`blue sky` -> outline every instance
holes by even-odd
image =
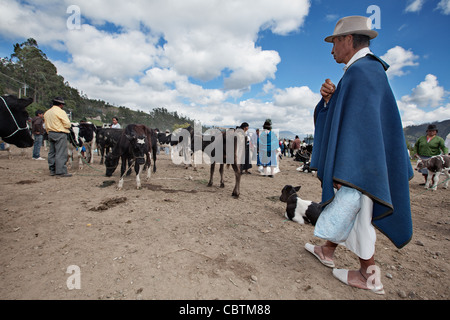
[[[0,0],[0,57],[10,57],[14,43],[20,43],[31,37],[36,39],[40,47],[57,67],[59,73],[74,87],[91,98],[104,100],[116,105],[147,111],[155,107],[164,107],[200,121],[204,125],[228,126],[247,121],[252,128],[261,127],[266,118],[271,118],[276,128],[302,135],[313,133],[312,112],[320,98],[319,89],[327,77],[337,84],[343,73],[343,65],[337,65],[331,55],[331,45],[322,40],[332,33],[338,18],[351,15],[360,15],[372,18],[379,36],[372,41],[371,50],[391,64],[388,76],[398,103],[404,126],[450,119],[450,64],[449,60],[450,0],[367,1],[285,0],[212,0],[90,1],[59,1],[55,0],[25,1]]]

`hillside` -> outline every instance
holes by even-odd
[[[74,89],[57,73],[57,69],[42,51],[35,40],[31,38],[24,43],[14,45],[14,51],[10,57],[0,58],[0,95],[11,94],[21,97],[31,97],[34,101],[27,109],[30,115],[34,115],[36,110],[40,109],[45,111],[52,106],[52,99],[58,96],[64,97],[66,104],[65,110],[70,114],[72,121],[78,121],[85,117],[96,124],[111,123],[112,116],[118,117],[122,126],[132,123],[141,123],[153,128],[158,128],[163,131],[167,129],[172,130],[182,126],[193,125],[194,121],[175,112],[170,112],[166,109],[158,106],[151,106],[152,112],[135,111],[123,106],[114,106],[102,100],[91,99]]]

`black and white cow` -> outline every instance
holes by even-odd
[[[121,190],[123,186],[123,180],[128,164],[129,168],[127,175],[131,175],[131,166],[134,165],[136,174],[136,183],[137,189],[141,188],[140,174],[146,166],[150,167],[150,159],[149,153],[151,149],[151,141],[149,141],[149,130],[145,125],[133,124],[129,124],[124,130],[120,138],[110,154],[105,157],[106,176],[111,177],[118,165],[120,158],[121,162],[121,169],[120,178],[117,189]],[[151,172],[150,168],[147,171],[147,180],[150,179]]]
[[[153,173],[157,172],[156,171],[157,150],[158,144],[158,135],[156,130],[147,127],[148,136],[149,148],[149,152],[148,156],[152,155],[153,161]],[[147,164],[149,167],[151,163],[150,159],[147,159]]]
[[[68,166],[71,167],[73,162],[73,155],[77,149],[79,165],[79,169],[83,169],[83,161],[82,148],[85,147],[86,157],[86,161],[88,164],[92,164],[94,159],[93,155],[93,151],[96,147],[95,139],[97,128],[93,124],[86,122],[80,123],[73,123],[70,129],[70,132],[68,136]]]
[[[302,165],[295,170],[305,172],[310,172],[312,171],[310,167],[310,160],[312,152],[312,145],[307,145],[305,146],[301,146],[300,148],[294,156],[294,161],[304,162],[303,163],[303,165]]]
[[[417,165],[416,169],[420,170],[424,168],[428,169],[428,173],[427,180],[425,186],[426,189],[437,190],[437,186],[439,182],[439,177],[442,172],[446,177],[445,183],[444,184],[444,188],[447,189],[448,187],[450,176],[449,169],[450,171],[450,157],[446,155],[438,155],[432,157],[428,159],[423,160],[421,159],[417,161]],[[430,187],[432,181],[434,182],[430,189]]]
[[[1,140],[9,144],[13,144],[19,148],[30,148],[34,143],[30,131],[27,125],[27,121],[29,117],[26,107],[32,103],[33,99],[29,98],[23,99],[19,99],[15,96],[10,95],[0,96],[0,140]]]
[[[73,165],[74,153],[76,153],[78,149],[79,150],[81,151],[82,142],[79,138],[79,128],[77,123],[72,123],[70,130],[69,128],[69,133],[67,136],[67,144],[68,160],[67,165],[70,169]],[[81,156],[81,152],[78,152],[79,162],[80,167],[82,164]]]
[[[300,186],[294,187],[290,185],[285,185],[281,192],[280,201],[287,203],[285,217],[300,224],[304,224],[306,222],[315,225],[320,214],[322,210],[322,206],[318,203],[312,201],[306,200],[302,200],[297,194],[301,187]]]
[[[96,134],[97,130],[96,126],[91,123],[87,122],[83,122],[79,124],[79,133],[78,133],[80,141],[82,142],[82,146],[84,146],[86,150],[86,160],[88,164],[93,164],[94,162],[93,152],[96,148]],[[82,165],[82,162],[79,164]],[[81,152],[81,148],[79,151]]]
[[[115,146],[121,137],[123,133],[124,129],[106,128],[98,128],[96,135],[96,142],[97,148],[100,153],[101,157],[100,164],[104,164],[104,156],[108,154]]]

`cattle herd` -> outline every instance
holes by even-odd
[[[156,172],[156,165],[157,145],[183,146],[180,150],[186,158],[191,156],[192,151],[185,148],[194,144],[195,136],[192,127],[187,128],[189,144],[181,142],[187,137],[182,135],[177,136],[160,133],[158,129],[152,129],[140,124],[129,124],[124,129],[98,128],[90,123],[82,122],[73,124],[68,135],[68,166],[72,165],[74,152],[78,152],[79,165],[81,169],[85,163],[89,165],[93,163],[93,152],[96,148],[101,156],[100,164],[105,164],[106,169],[105,176],[111,176],[118,166],[120,159],[121,165],[120,179],[118,185],[118,189],[122,189],[124,175],[130,175],[133,167],[136,173],[136,187],[141,188],[140,174],[147,169],[147,180],[151,175],[151,165],[153,159],[153,172]],[[25,108],[32,103],[32,99],[19,99],[14,96],[9,95],[1,97],[0,116],[0,133],[1,141],[22,148],[32,147],[34,142],[27,124],[29,116]],[[232,196],[239,197],[240,191],[240,180],[241,174],[236,155],[243,153],[237,140],[242,139],[238,131],[233,137],[233,156],[231,160],[227,157],[226,147],[228,141],[225,137],[225,132],[222,132],[222,141],[218,148],[223,150],[223,161],[211,160],[210,178],[208,186],[212,186],[215,166],[216,162],[221,164],[219,170],[221,177],[220,186],[224,188],[223,170],[226,163],[230,164],[235,172],[235,185]],[[217,146],[215,139],[200,137],[202,152],[213,144]]]
[[[118,189],[122,189],[124,175],[130,175],[133,167],[136,173],[136,187],[141,188],[140,174],[147,169],[147,179],[149,179],[152,171],[151,166],[153,159],[153,172],[156,172],[156,166],[157,144],[164,145],[187,145],[182,143],[186,136],[167,135],[144,125],[136,124],[130,124],[123,129],[99,128],[90,123],[83,122],[73,125],[68,136],[69,166],[73,163],[73,151],[79,152],[79,167],[83,166],[83,158],[88,165],[93,162],[93,152],[96,148],[101,154],[100,164],[105,164],[106,169],[105,176],[112,176],[121,159],[121,169]],[[34,142],[27,124],[29,116],[25,108],[33,102],[31,98],[20,99],[11,95],[0,96],[0,142],[14,145],[20,148],[30,148]],[[221,132],[221,139],[215,139],[200,137],[196,137],[193,129],[190,127],[186,129],[190,137],[190,145],[194,145],[194,140],[200,139],[201,151],[205,151],[214,147],[223,153],[223,159],[218,159],[212,154],[210,173],[210,178],[208,186],[212,186],[215,166],[216,162],[220,164],[219,170],[221,177],[220,186],[224,187],[223,173],[225,164],[231,165],[235,174],[235,185],[232,196],[237,198],[240,194],[240,185],[241,175],[238,158],[242,153],[240,140],[242,136],[242,132],[235,132],[232,139],[233,144],[227,145],[226,132]],[[440,173],[447,175],[444,187],[447,188],[450,176],[450,157],[445,156],[437,156],[425,161],[418,161],[418,168],[427,167],[431,173],[425,187],[436,191]],[[297,161],[304,162],[303,170],[309,163],[299,153]],[[191,156],[191,150],[184,150],[184,156]],[[227,146],[232,149],[232,156],[226,151]],[[216,143],[221,140],[221,146]]]

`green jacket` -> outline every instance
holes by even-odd
[[[427,142],[427,135],[420,137],[415,144],[414,150],[414,154],[417,154],[421,156],[425,156],[430,157],[441,154],[441,150],[444,155],[448,154],[448,149],[445,145],[444,139],[438,136],[436,136],[429,142]]]

